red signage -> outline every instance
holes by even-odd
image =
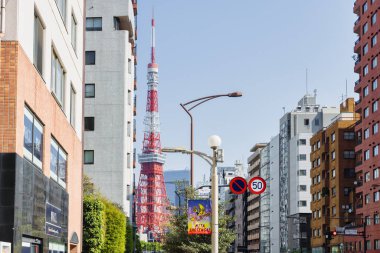
[[[245,179],[241,177],[234,177],[230,182],[229,187],[232,193],[237,194],[241,194],[245,192],[247,188],[247,184]]]
[[[260,177],[253,177],[249,182],[248,187],[251,192],[251,193],[256,194],[260,194],[265,191],[266,187],[266,183],[264,179]]]

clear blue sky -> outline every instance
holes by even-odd
[[[317,102],[322,105],[338,106],[345,91],[346,78],[348,83],[348,95],[356,97],[353,91],[355,82],[358,77],[354,72],[353,49],[356,36],[353,32],[353,24],[356,18],[352,12],[354,0],[313,0],[267,1],[245,0],[234,1],[220,0],[139,0],[138,5],[138,91],[137,140],[136,147],[139,154],[141,152],[146,101],[146,66],[149,61],[150,45],[150,22],[153,5],[155,10],[156,28],[156,58],[159,65],[159,105],[161,121],[161,141],[163,147],[183,146],[189,148],[189,118],[178,104],[203,96],[226,93],[237,90],[243,92],[243,98],[220,98],[206,103],[194,109],[195,150],[211,153],[206,143],[209,135],[217,134],[221,137],[225,155],[224,166],[234,165],[235,160],[242,160],[245,165],[251,147],[258,142],[267,142],[279,132],[279,119],[283,113],[283,106],[287,111],[294,108],[299,100],[305,93],[305,69],[308,68],[309,92],[318,89]],[[169,154],[165,166],[166,170],[189,168],[189,156],[177,154]],[[209,175],[208,165],[199,158],[195,158],[196,181],[201,180],[203,174]]]

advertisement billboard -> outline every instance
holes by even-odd
[[[212,211],[211,206],[211,201],[209,200],[188,200],[188,234],[211,234],[211,215]]]

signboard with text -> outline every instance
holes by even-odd
[[[61,226],[62,222],[62,214],[61,209],[47,202],[46,205],[46,224],[45,222],[46,230],[46,234],[51,236],[60,237],[61,235],[62,230]]]

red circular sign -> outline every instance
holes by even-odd
[[[251,192],[251,193],[256,194],[260,194],[265,191],[266,187],[266,182],[263,178],[259,177],[253,177],[249,182],[248,187]]]
[[[247,188],[247,184],[245,179],[241,177],[235,177],[230,181],[229,186],[230,190],[235,194],[241,194],[245,192]]]

